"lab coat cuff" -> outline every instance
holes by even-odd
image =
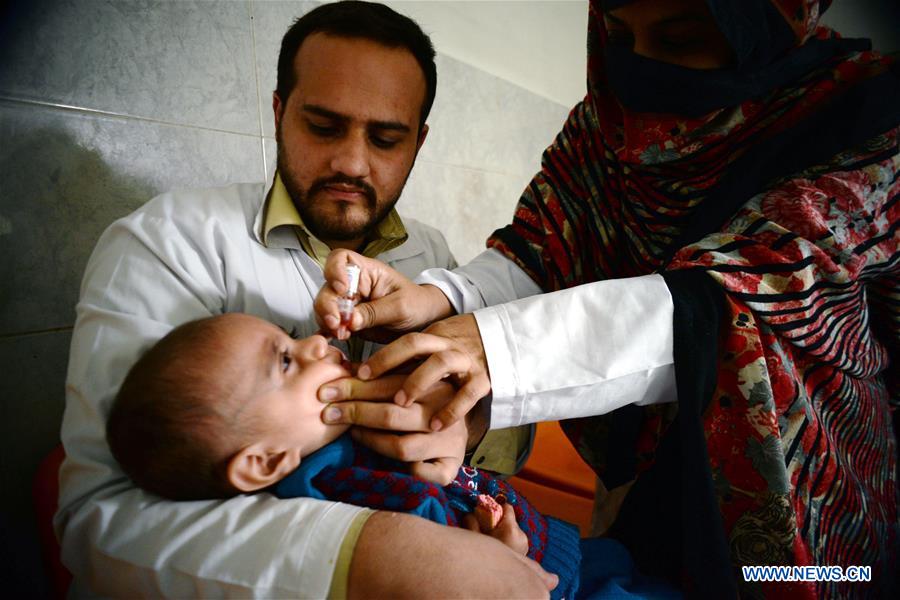
[[[518,384],[516,366],[517,361],[515,344],[508,312],[504,304],[479,310],[474,313],[484,349],[492,386],[491,429],[499,429],[521,425],[525,398],[517,395]]]

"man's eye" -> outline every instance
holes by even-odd
[[[291,356],[285,351],[282,355],[282,368],[283,372],[287,372],[290,367],[292,360]]]
[[[389,149],[397,145],[398,141],[392,139],[388,139],[376,136],[371,138],[372,143],[377,147],[384,149]]]
[[[319,125],[312,123],[308,123],[309,130],[314,134],[318,136],[325,137],[332,137],[336,135],[338,131],[335,127]]]

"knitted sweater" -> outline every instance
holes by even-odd
[[[487,472],[463,465],[454,481],[443,487],[402,472],[402,464],[382,456],[353,443],[349,435],[345,435],[302,460],[301,466],[277,484],[272,491],[280,498],[301,496],[336,501],[378,509],[415,514],[442,524],[460,526],[463,515],[473,512],[480,494],[489,495],[501,504],[507,503],[513,506],[517,522],[529,539],[528,556],[559,577],[559,584],[552,594],[552,598],[573,598],[578,586],[580,560],[579,535],[575,526],[541,514],[506,482]]]

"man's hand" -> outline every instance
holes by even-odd
[[[558,582],[558,577],[543,570],[538,564],[486,535],[475,534],[465,529],[443,526],[415,516],[379,511],[368,519],[358,539],[350,566],[347,592],[349,598],[546,598]]]
[[[433,324],[423,332],[407,334],[372,355],[359,369],[358,376],[365,380],[374,378],[414,359],[424,359],[423,363],[410,374],[393,398],[397,405],[407,407],[419,401],[436,383],[448,378],[459,388],[453,398],[437,411],[429,424],[431,430],[438,431],[457,422],[471,410],[479,400],[489,394],[491,386],[484,350],[477,324],[473,316],[468,314],[451,317]]]
[[[319,390],[319,400],[331,402],[322,412],[323,422],[354,424],[351,434],[355,440],[383,455],[408,463],[412,474],[440,485],[447,485],[455,478],[464,458],[470,433],[464,420],[438,432],[430,432],[429,424],[435,413],[453,397],[455,390],[449,383],[439,382],[421,396],[418,402],[402,407],[391,401],[407,377],[394,374],[370,381],[348,378],[328,383]]]
[[[317,321],[322,330],[342,340],[349,338],[351,332],[358,332],[361,337],[379,342],[385,342],[395,339],[400,333],[419,329],[437,319],[453,314],[453,309],[446,297],[437,287],[417,285],[398,272],[378,260],[370,259],[349,250],[339,249],[330,253],[324,269],[325,283],[316,298],[314,307]],[[342,325],[336,300],[348,290],[346,267],[349,262],[360,267],[359,293],[361,300],[354,310],[349,327]]]

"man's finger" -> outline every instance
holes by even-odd
[[[354,331],[360,331],[376,327],[390,318],[390,297],[378,300],[373,300],[357,304],[351,319],[350,328]],[[378,320],[381,315],[382,319]]]
[[[325,280],[334,291],[336,295],[343,294],[348,288],[349,283],[347,279],[346,266],[352,263],[361,266],[370,259],[368,259],[352,251],[345,249],[336,249],[331,252],[327,258],[323,272]]]
[[[317,295],[314,304],[314,311],[317,323],[321,328],[333,336],[340,326],[340,317],[336,302],[338,295],[328,286],[324,286]]]
[[[405,375],[389,375],[376,379],[365,381],[352,377],[344,378],[327,383],[321,386],[318,391],[318,399],[322,402],[329,403],[350,400],[391,401],[406,379]]]
[[[503,507],[503,513],[501,518],[501,522],[505,526],[518,527],[518,523],[516,521],[515,511],[512,505],[508,503],[504,503],[502,509]]]
[[[463,516],[463,527],[471,531],[477,532],[481,533],[480,527],[477,520],[472,513],[468,513]]]
[[[410,309],[410,300],[407,294],[397,293],[378,298],[372,298],[366,302],[357,305],[351,323],[351,330],[360,331],[379,328],[386,331],[394,332],[392,339],[397,338],[400,332],[405,332],[417,327],[413,313]]]
[[[326,283],[319,291],[314,302],[314,307],[317,323],[338,339],[345,340],[349,337],[350,332],[346,327],[342,326],[337,301],[348,289],[349,283],[346,269],[348,264],[355,264],[363,269],[364,273],[377,268],[377,262],[345,249],[338,249],[330,252],[324,268],[324,275]],[[366,294],[364,290],[360,289],[360,294]]]
[[[492,536],[498,539],[515,551],[523,555],[527,555],[529,548],[528,536],[522,530],[517,523],[513,506],[508,503],[503,505],[503,511],[501,519],[497,526],[491,533]]]
[[[516,553],[516,556],[523,561],[536,573],[547,588],[548,592],[554,590],[558,584],[559,580],[557,575],[548,572],[541,567],[539,563],[525,556]]]

